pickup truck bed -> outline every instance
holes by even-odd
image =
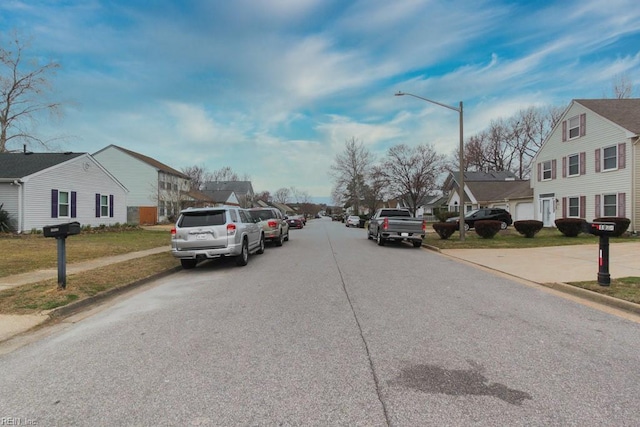
[[[381,247],[388,241],[408,241],[412,243],[414,247],[420,247],[425,236],[425,227],[422,219],[412,217],[409,211],[402,209],[378,209],[369,222],[368,231],[368,239],[375,239]]]

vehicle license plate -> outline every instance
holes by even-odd
[[[196,237],[197,240],[203,240],[207,239],[207,234],[197,234]]]
[[[403,237],[406,237],[410,234],[408,233],[403,233],[405,232],[401,233],[402,238]]]

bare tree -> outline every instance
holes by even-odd
[[[616,99],[625,99],[633,97],[633,84],[626,74],[622,74],[614,76],[613,87],[613,94]]]
[[[256,201],[261,200],[259,201],[267,202],[267,203],[271,201],[271,196],[269,191],[261,191],[263,192],[256,193],[254,199]]]
[[[364,190],[364,203],[371,214],[378,208],[385,197],[388,186],[388,182],[381,165],[377,165],[372,167],[366,184]]]
[[[369,150],[364,147],[363,143],[354,137],[346,141],[344,152],[337,154],[331,168],[331,173],[334,183],[334,195],[340,197],[341,201],[354,208],[355,213],[358,214],[360,210],[360,202],[364,196],[363,192],[365,180],[373,161],[373,156]]]
[[[230,166],[226,166],[218,170],[215,170],[211,175],[211,181],[240,181],[239,176],[236,172],[235,173]]]
[[[291,192],[289,188],[281,188],[277,190],[276,191],[273,196],[273,201],[279,203],[285,204],[289,203],[291,196]]]
[[[431,145],[419,145],[413,148],[404,144],[400,144],[389,149],[381,170],[387,180],[390,192],[397,197],[402,197],[407,200],[414,216],[424,198],[437,188],[436,181],[438,177],[444,169],[444,156],[437,153]]]
[[[205,182],[214,180],[211,173],[207,171],[204,167],[195,165],[191,166],[182,168],[183,173],[191,178],[190,185],[191,183],[191,190],[201,190]]]
[[[42,64],[34,60],[30,62],[26,61],[24,57],[26,45],[21,42],[15,33],[6,47],[0,45],[0,152],[7,152],[12,144],[34,142],[46,147],[50,141],[43,140],[29,130],[29,125],[35,122],[40,113],[57,113],[61,103],[48,102],[45,95],[50,89],[50,77],[60,65],[55,62],[49,62]]]

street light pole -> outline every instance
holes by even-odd
[[[459,113],[459,189],[458,193],[460,201],[459,202],[459,232],[461,241],[465,240],[464,202],[464,153],[463,124],[463,103],[461,100],[458,108],[416,95],[399,91],[394,96],[411,96],[436,105],[455,111]]]

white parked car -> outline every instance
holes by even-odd
[[[355,226],[355,227],[359,227],[360,221],[360,216],[350,215],[345,222],[346,227]]]

